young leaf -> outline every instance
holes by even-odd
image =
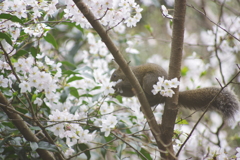
[[[141,159],[142,159],[146,160],[144,159],[147,158],[148,160],[152,160],[151,155],[150,157],[149,151],[148,153],[145,149],[141,148],[140,152],[145,156],[145,158],[141,157]]]
[[[75,65],[67,61],[62,61],[59,63],[63,63],[61,64],[71,67],[73,67],[75,70],[76,66]]]
[[[149,25],[144,25],[144,26],[151,34],[153,32],[153,28],[148,24]]]
[[[75,97],[75,98],[79,98],[79,94],[77,89],[74,87],[70,87],[69,90],[71,95]]]
[[[47,33],[47,34],[44,38],[44,39],[55,47],[55,49],[58,49],[58,45],[54,37],[49,33]]]
[[[0,32],[0,39],[5,39],[8,44],[12,45],[12,41],[9,35],[6,34],[2,32]]]
[[[78,145],[78,146],[82,152],[83,151],[86,150],[84,153],[87,157],[87,160],[89,160],[91,157],[90,151],[88,150],[89,148],[86,144],[82,143]]]
[[[76,114],[75,113],[80,107],[80,105],[76,106],[72,106],[70,109],[70,113],[72,114]]]
[[[66,100],[70,92],[70,91],[69,87],[66,87],[63,91],[61,95],[60,96],[60,102],[64,103]]]
[[[76,71],[67,70],[63,71],[62,75],[63,74],[68,76],[78,74],[80,74]]]
[[[21,24],[23,24],[22,20],[20,19],[16,16],[10,15],[12,14],[1,13],[0,15],[0,19],[4,19],[11,20],[13,22],[17,22]]]
[[[30,50],[32,56],[35,57],[37,56],[38,52],[39,52],[37,48],[33,47],[31,47]]]
[[[38,148],[38,146],[37,142],[30,142],[30,146],[33,152],[34,151]]]
[[[78,76],[74,76],[70,78],[67,80],[67,84],[68,83],[78,80],[82,80],[83,78]]]
[[[117,152],[116,156],[121,159],[122,151],[126,148],[126,144],[124,143],[120,145],[117,147]]]
[[[56,146],[47,142],[43,141],[39,141],[41,142],[38,142],[38,148],[41,149],[48,150],[54,152],[58,152],[58,150]]]
[[[24,54],[28,54],[29,53],[25,50],[21,50],[17,51],[18,52],[14,55],[12,56],[16,59],[18,59],[20,57],[26,55]]]

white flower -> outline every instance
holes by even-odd
[[[64,153],[64,156],[68,158],[69,156],[70,158],[71,154],[72,156],[75,151],[71,148],[68,148]]]
[[[178,87],[180,83],[177,78],[173,78],[175,79],[170,80],[170,84],[171,88],[177,88]]]
[[[41,106],[43,102],[41,98],[37,97],[35,101],[34,100],[34,104],[37,104],[37,106]]]
[[[161,6],[162,10],[162,13],[163,17],[170,18],[168,19],[173,19],[173,17],[172,16],[168,14],[168,12],[167,8],[163,5]]]
[[[3,75],[0,75],[0,86],[4,88],[7,88],[8,86],[8,79],[4,78]]]
[[[27,67],[25,61],[25,59],[21,58],[20,59],[19,57],[18,62],[14,63],[14,66],[17,72],[21,71],[25,71]]]
[[[45,53],[41,53],[43,54],[37,54],[36,57],[38,59],[42,59],[45,55]],[[45,59],[45,61],[46,61],[46,60]]]
[[[173,94],[175,94],[173,90],[169,88],[170,89],[165,90],[165,94],[164,92],[165,97],[172,97]]]
[[[152,93],[155,95],[162,90],[164,79],[163,77],[158,77],[158,81],[157,84],[154,84],[153,87]]]
[[[104,136],[107,137],[109,136],[111,129],[109,126],[104,126],[101,128],[101,132],[104,132]]]
[[[164,89],[166,89],[171,88],[171,84],[170,80],[164,80],[163,85]]]
[[[54,64],[54,61],[51,60],[47,57],[45,57],[45,61],[47,65],[51,65],[50,66]]]
[[[59,138],[63,138],[65,133],[64,126],[63,124],[56,124],[51,127],[47,129],[51,131],[55,134],[54,135],[61,137]]]
[[[103,103],[101,106],[100,110],[101,114],[104,114],[111,113],[113,110],[114,109],[112,105],[108,105],[107,103]]]
[[[29,84],[33,87],[37,87],[38,85],[38,79],[39,81],[38,75],[32,75],[30,76],[29,77]]]
[[[109,115],[105,117],[107,118],[102,121],[103,126],[109,126],[110,128],[114,128],[117,123],[118,122],[116,117],[112,115]]]
[[[156,86],[154,83],[152,93],[155,95],[160,91],[162,90],[162,85],[158,82]],[[158,84],[159,84],[159,85],[158,86]]]
[[[113,94],[115,91],[113,88],[113,86],[116,84],[113,82],[106,82],[106,81],[102,83],[102,87],[101,88],[103,92],[104,96],[105,95]]]
[[[236,150],[237,152],[236,157],[239,158],[240,158],[240,147],[237,147]]]
[[[158,77],[159,82],[158,80],[157,84],[155,84],[153,85],[153,89],[152,91],[153,95],[156,95],[159,91],[161,95],[165,97],[172,97],[173,94],[175,94],[173,90],[170,88],[177,88],[177,86],[181,83],[176,79],[178,78],[175,78],[171,80],[164,80],[164,78],[162,77]]]
[[[30,82],[23,81],[23,82],[19,84],[20,90],[21,88],[21,93],[24,93],[28,91],[29,92],[31,92],[31,87],[29,83]]]

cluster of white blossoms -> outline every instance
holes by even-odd
[[[136,25],[136,23],[139,22],[142,17],[141,14],[142,8],[134,1],[136,0],[86,0],[88,1],[84,1],[93,13],[97,19],[99,19],[102,25],[106,26],[113,27],[123,22],[125,23],[127,27],[137,26]],[[66,9],[64,9],[65,14],[64,16],[65,18],[69,18],[71,21],[81,25],[82,28],[89,28],[91,27],[87,20],[86,19],[76,6],[72,0],[64,0],[67,5]]]
[[[20,81],[21,81],[19,85],[20,91],[22,93],[30,92],[34,89],[35,94],[37,94],[43,91],[44,91],[45,95],[45,99],[44,100],[48,102],[53,103],[57,102],[59,99],[57,95],[56,96],[56,91],[59,87],[57,83],[59,82],[59,78],[62,76],[61,63],[56,64],[47,57],[44,58],[44,64],[42,61],[41,63],[42,57],[39,55],[36,56],[39,58],[39,61],[36,61],[36,65],[34,58],[30,56],[31,57],[25,58],[19,58],[18,61],[13,64],[18,77]],[[56,72],[54,76],[49,72],[43,71],[45,70],[49,70],[50,68],[56,70]],[[37,98],[35,103],[39,105],[39,106],[43,103],[41,103],[39,98]],[[43,65],[46,64],[48,65]]]
[[[153,88],[152,93],[155,95],[159,93],[163,96],[166,97],[172,97],[173,94],[175,94],[173,90],[170,88],[177,88],[180,83],[177,78],[175,78],[171,80],[164,80],[164,78],[162,77],[158,77],[158,81],[157,83],[153,85]]]
[[[65,156],[68,157],[74,153],[74,151],[72,148],[73,145],[80,143],[86,143],[90,141],[94,138],[95,134],[96,133],[89,133],[89,130],[84,129],[78,124],[76,124],[73,122],[78,120],[78,123],[80,118],[79,114],[74,114],[68,113],[70,112],[66,110],[62,111],[57,110],[53,110],[51,115],[49,115],[49,120],[48,125],[51,127],[48,127],[48,130],[52,131],[52,133],[62,139],[65,138],[66,138],[66,144],[67,144],[69,148],[68,149],[64,151]],[[71,121],[74,123],[69,123],[66,121]]]
[[[0,14],[10,14],[18,17],[18,20],[11,21],[11,17],[9,20],[0,20],[0,27],[2,32],[7,32],[11,35],[13,40],[16,40],[20,35],[20,31],[23,29],[25,33],[35,37],[39,37],[47,33],[45,32],[51,29],[45,23],[37,23],[42,15],[46,15],[43,18],[46,23],[49,18],[55,15],[61,10],[56,6],[63,6],[67,7],[63,10],[64,14],[64,18],[69,19],[79,25],[83,28],[91,28],[90,24],[76,6],[72,0],[62,0],[64,1],[54,0],[50,1],[44,0],[40,1],[30,0],[10,0],[1,2],[0,10]],[[114,27],[114,31],[121,33],[125,30],[125,26],[130,27],[136,26],[136,23],[139,22],[142,17],[141,14],[142,8],[133,0],[87,0],[83,2],[85,2],[89,8],[94,14],[96,18],[100,21],[102,25],[110,27]],[[30,21],[22,25],[23,22],[20,22],[22,18],[30,18]]]
[[[25,33],[35,37],[39,37],[43,34],[47,32],[46,31],[50,29],[48,26],[43,23],[39,24],[33,24],[38,21],[38,17],[39,19],[44,12],[46,14],[45,15],[44,19],[47,20],[48,16],[58,11],[56,7],[57,2],[58,4],[58,0],[54,0],[50,2],[45,0],[41,1],[29,0],[9,0],[1,2],[0,11],[1,14],[10,14],[18,17],[20,19],[18,20],[11,21],[11,17],[7,20],[1,19],[1,23],[0,27],[3,32],[7,32],[11,35],[13,40],[16,40],[20,35],[20,31],[23,29]],[[23,26],[21,20],[22,18],[29,18],[31,19],[29,24],[26,28],[26,24],[24,25]],[[26,16],[28,15],[29,17]]]

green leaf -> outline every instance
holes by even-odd
[[[74,113],[81,107],[79,106],[72,106],[70,109],[70,113],[72,114],[76,114]]]
[[[187,120],[185,119],[177,118],[176,122],[178,123],[176,124],[189,124]]]
[[[201,71],[200,77],[201,77],[207,74],[206,70],[205,72],[204,70],[202,73]]]
[[[55,47],[55,49],[58,49],[58,45],[54,37],[48,32],[46,36],[45,35],[44,39]]]
[[[101,147],[101,153],[104,159],[105,159],[105,158],[107,151],[105,148]]]
[[[91,91],[100,89],[102,87],[100,86],[95,86],[95,87],[91,89]]]
[[[122,151],[126,148],[126,144],[124,143],[120,145],[116,148],[117,151],[116,156],[121,159]]]
[[[82,143],[77,146],[82,150],[80,151],[88,150],[83,153],[87,156],[87,158],[88,160],[92,157],[91,156],[89,149],[88,151],[89,148],[86,144]]]
[[[60,96],[60,102],[64,103],[66,100],[70,92],[69,87],[66,87],[63,91]]]
[[[62,61],[59,63],[63,63],[61,64],[71,67],[73,67],[75,70],[76,66],[75,65],[67,61]]]
[[[17,52],[15,55],[12,56],[16,59],[18,59],[18,58],[23,56],[29,53],[25,50],[20,50],[18,51]]]
[[[92,97],[94,96],[88,93],[85,94],[81,95],[81,97]]]
[[[141,159],[145,160],[145,158],[148,159],[148,160],[152,160],[151,156],[150,156],[149,152],[148,152],[144,149],[142,147],[140,151],[145,157],[146,158],[141,157]]]
[[[122,96],[118,95],[115,97],[120,103],[123,103],[122,98]]]
[[[105,143],[110,141],[114,139],[114,137],[110,136],[106,137],[103,137],[105,138],[100,141],[103,143]]]
[[[43,141],[39,141],[41,142],[38,142],[38,148],[41,149],[48,150],[54,152],[58,152],[58,150],[56,146],[47,142]]]
[[[2,32],[0,32],[0,39],[5,39],[8,44],[12,45],[12,41],[9,35]]]
[[[11,127],[9,128],[14,128],[15,127],[12,122],[3,122],[1,123],[5,126]]]
[[[151,33],[153,32],[153,28],[148,24],[143,26]]]
[[[39,51],[40,50],[34,47],[31,47],[30,50],[32,56],[36,58],[37,55]]]
[[[79,98],[79,94],[77,89],[74,87],[70,87],[69,90],[70,90],[70,94],[75,97],[78,98]]]
[[[173,21],[171,19],[169,22],[170,28],[173,28]]]
[[[78,80],[82,80],[83,78],[84,77],[74,76],[70,78],[67,80],[67,84],[68,83]]]
[[[96,101],[101,97],[102,93],[97,93],[99,94],[93,95],[92,100],[94,103]]]
[[[78,74],[80,73],[76,71],[66,70],[61,73],[68,76]]]
[[[32,103],[34,100],[36,100],[37,96],[37,94],[33,94],[31,98]]]
[[[181,70],[181,74],[182,76],[186,76],[186,75],[189,70],[189,68],[185,66],[185,68],[184,66]]]
[[[39,148],[38,147],[38,146],[37,142],[30,142],[30,146],[33,152],[34,151]]]
[[[9,14],[4,13],[0,14],[0,19],[4,19],[11,20],[13,22],[17,22],[21,24],[23,24],[22,20],[20,19],[16,16],[14,16],[10,14]]]

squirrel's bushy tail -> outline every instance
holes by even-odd
[[[203,88],[192,90],[184,91],[179,93],[179,105],[183,105],[182,106],[190,109],[199,110],[204,110],[212,100],[219,92],[222,89],[214,87],[213,87],[209,87],[207,88]],[[225,118],[234,118],[234,114],[236,114],[239,110],[239,103],[238,99],[235,94],[231,91],[225,88],[220,93],[211,104],[209,108],[211,110],[217,110],[221,112]]]

